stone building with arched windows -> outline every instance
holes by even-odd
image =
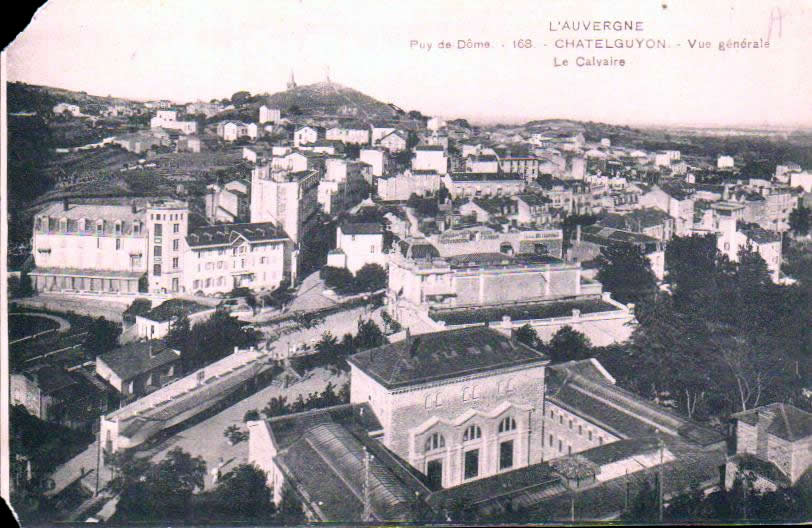
[[[402,341],[357,354],[349,359],[352,371],[351,403],[368,404],[381,424],[380,441],[393,452],[424,474],[433,486],[447,487],[508,471],[542,461],[541,423],[546,357],[533,349],[489,328],[475,327],[410,337]]]

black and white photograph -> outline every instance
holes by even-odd
[[[101,522],[112,526],[495,525],[783,524],[812,522],[812,59],[812,1],[565,0],[49,0],[23,21],[2,53],[2,185],[0,195],[0,494],[21,527]]]

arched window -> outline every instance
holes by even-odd
[[[501,433],[512,431],[516,429],[516,422],[514,418],[509,416],[501,420],[498,427],[498,432]]]
[[[470,425],[465,431],[463,437],[463,442],[475,440],[481,438],[481,428],[477,425]]]
[[[441,433],[433,433],[432,435],[426,438],[424,449],[426,453],[427,452],[446,447],[444,437]]]

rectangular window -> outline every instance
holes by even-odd
[[[193,288],[197,289],[198,287],[199,289],[199,280],[194,280],[193,283]]]
[[[172,247],[174,251],[180,250],[179,249],[179,244],[180,240],[178,239],[174,239],[173,242]]]
[[[549,435],[549,440],[548,444],[551,448],[554,444],[554,439],[553,435]]]
[[[162,255],[162,246],[154,246],[154,253],[153,253],[155,257],[161,257]]]
[[[155,236],[162,236],[162,224],[155,224],[154,228]]]
[[[591,441],[592,441],[592,431],[588,431],[588,440]]]
[[[563,425],[563,415],[559,415],[559,424],[562,425]]]
[[[570,418],[569,423],[569,429],[572,429],[573,427],[573,422]]]
[[[161,275],[161,264],[154,264],[153,273],[154,275],[159,276]]]
[[[116,239],[116,250],[120,250],[121,248],[121,239]]]
[[[550,418],[554,418],[554,411],[552,410],[550,410]]]
[[[474,478],[478,476],[479,462],[479,449],[473,449],[475,450],[466,451],[464,457],[464,479],[469,479]]]
[[[571,455],[572,453],[572,446],[570,445],[568,445],[568,454]]]
[[[503,469],[511,468],[513,464],[513,440],[508,441],[500,443],[500,453],[499,464],[500,470]]]
[[[581,435],[582,433],[582,425],[579,424],[578,429],[578,434]]]
[[[174,224],[173,225],[173,233],[179,233],[180,224],[176,223]]]
[[[601,435],[598,439],[599,441],[599,445],[602,445],[603,443],[603,438]]]
[[[562,440],[558,440],[558,451],[561,452],[563,451],[563,444]]]
[[[172,261],[173,267],[173,269],[178,269],[179,265],[179,259],[178,257],[174,257]]]

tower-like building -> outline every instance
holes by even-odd
[[[294,74],[292,70],[291,71],[289,80],[287,84],[287,90],[291,90],[296,88],[298,86],[297,85],[294,78]]]

